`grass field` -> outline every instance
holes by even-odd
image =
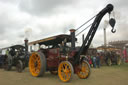
[[[30,72],[29,74],[29,70],[28,68],[22,73],[18,73],[15,71],[15,67],[12,71],[5,71],[2,69],[0,69],[0,85],[128,85],[128,64],[124,64],[119,66],[114,65],[109,67],[107,66],[103,66],[100,68],[95,68],[97,69],[92,68],[91,70],[91,74],[89,78],[87,79],[80,79],[76,76],[78,75],[74,75],[71,81],[67,83],[64,83],[59,80],[58,76],[54,75],[53,75],[48,72],[42,77],[39,77],[39,78],[31,76]]]

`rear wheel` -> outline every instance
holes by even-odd
[[[11,70],[12,66],[10,63],[9,65],[9,61],[7,57],[4,63],[4,70],[8,71]]]
[[[20,60],[18,60],[16,67],[16,69],[18,72],[22,72],[23,70],[23,62]]]
[[[4,70],[8,71],[11,70],[12,66],[7,63],[5,63],[4,66]]]
[[[79,64],[78,68],[79,66],[79,71],[77,73],[78,77],[82,79],[85,79],[89,77],[91,72],[90,66],[88,62],[85,60],[84,60]]]
[[[61,81],[66,82],[70,81],[74,72],[73,68],[70,62],[68,61],[63,61],[59,64],[58,71],[58,75]]]
[[[45,72],[46,68],[46,59],[43,53],[39,52],[33,52],[30,57],[29,60],[29,70],[32,75],[36,77],[43,76]]]

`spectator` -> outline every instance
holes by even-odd
[[[93,56],[91,54],[91,59],[92,63],[91,67],[93,67]]]
[[[93,67],[96,68],[96,58],[97,57],[93,56]]]
[[[9,49],[6,50],[6,54],[8,57],[9,51]]]
[[[92,62],[91,57],[92,56],[88,55],[88,58],[90,66],[92,66]]]
[[[96,64],[99,69],[100,67],[100,57],[99,53],[97,53],[96,60]]]

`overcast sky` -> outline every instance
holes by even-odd
[[[128,0],[0,0],[0,47],[6,47],[15,44],[22,44],[25,37],[29,38],[29,41],[40,39],[51,36],[64,33],[69,34],[68,30],[72,28],[76,29],[78,27],[93,16],[103,9],[107,4],[112,3],[114,6],[114,15],[116,19],[116,23],[117,22],[115,27],[117,31],[115,34],[112,34],[110,30],[111,30],[110,26],[107,27],[107,42],[111,41],[122,40],[128,40],[127,35],[128,37],[128,15],[127,17],[128,11],[127,12],[128,6]],[[104,21],[109,19],[107,14],[102,20],[102,21],[97,31],[92,43],[94,46],[98,46],[102,44],[103,44],[103,33]],[[81,35],[77,37],[80,40],[77,42],[81,41]],[[87,29],[84,33],[86,34]]]

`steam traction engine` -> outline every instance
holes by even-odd
[[[11,70],[11,69],[13,66],[17,68],[15,69],[19,72],[22,72],[25,68],[26,67],[28,66],[28,55],[29,57],[28,50],[28,40],[25,40],[25,46],[21,45],[14,45],[7,48],[3,48],[6,49],[6,54],[4,56],[4,69],[8,71]]]
[[[36,77],[43,76],[46,71],[50,71],[52,73],[57,74],[58,72],[58,75],[61,81],[66,82],[68,82],[71,78],[74,73],[78,75],[79,78],[84,79],[88,78],[90,74],[90,66],[86,60],[85,57],[81,57],[82,52],[86,53],[88,49],[93,38],[101,20],[103,16],[107,13],[109,13],[110,14],[113,9],[113,5],[109,4],[94,17],[96,17],[85,39],[84,40],[82,45],[79,50],[76,50],[75,45],[75,41],[77,40],[75,37],[75,30],[73,29],[70,30],[70,35],[66,35],[64,34],[51,37],[40,40],[34,41],[35,42],[30,42],[29,45],[35,44],[39,44],[40,49],[36,52],[31,53],[30,57],[29,58],[29,69],[31,74]],[[109,22],[112,27],[114,27],[115,23],[115,19],[111,18]],[[68,45],[66,45],[70,43],[71,45],[72,46],[68,46]],[[112,31],[113,32],[114,32],[113,28]]]

